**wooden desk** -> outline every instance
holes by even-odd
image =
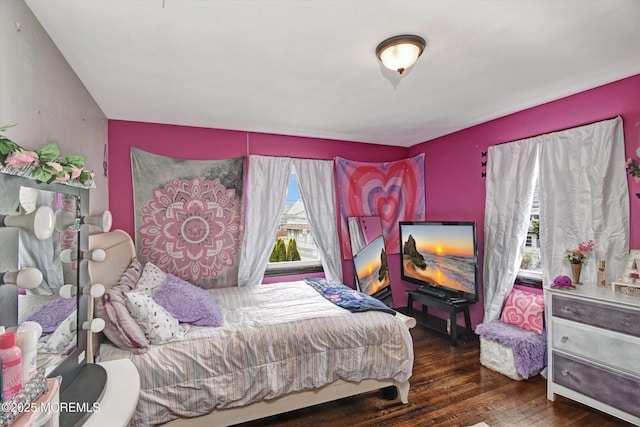
[[[408,298],[407,310],[410,315],[413,311],[413,302],[422,304],[422,320],[421,325],[439,332],[447,332],[430,326],[427,321],[428,311],[428,307],[433,307],[448,312],[450,316],[450,331],[449,333],[452,347],[456,347],[458,332],[456,318],[457,313],[462,312],[464,313],[466,332],[472,332],[469,309],[469,305],[475,303],[475,301],[470,301],[455,303],[445,300],[417,291],[410,291],[406,291]]]

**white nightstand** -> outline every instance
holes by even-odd
[[[107,361],[98,363],[107,371],[107,380],[104,394],[100,402],[100,411],[92,414],[83,425],[86,427],[113,427],[126,426],[133,414],[138,402],[140,387],[140,379],[139,374],[133,363],[128,359],[118,359],[120,360]]]

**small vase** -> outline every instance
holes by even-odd
[[[573,264],[572,262],[571,266],[572,270],[573,282],[575,284],[581,284],[580,281],[580,277],[582,264],[581,263]]]

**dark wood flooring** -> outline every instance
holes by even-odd
[[[414,340],[415,359],[408,404],[404,405],[398,400],[385,400],[380,392],[372,392],[243,424],[244,427],[273,426],[283,427],[316,426],[346,427],[387,426],[411,427],[418,426],[469,426],[483,421],[492,427],[503,426],[599,426],[606,427],[631,425],[616,418],[561,397],[557,397],[555,403],[546,399],[546,380],[539,375],[528,380],[516,381],[484,367],[479,362],[479,339],[466,333],[459,338],[457,348],[449,347],[449,336],[418,326],[410,330]]]

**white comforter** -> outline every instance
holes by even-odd
[[[405,324],[398,318],[387,313],[371,312],[353,314],[329,302],[303,281],[238,288],[214,289],[210,291],[219,302],[224,314],[224,325],[218,328],[193,327],[182,341],[151,347],[146,354],[136,355],[108,344],[101,345],[99,361],[123,358],[131,359],[140,373],[141,385],[140,400],[130,425],[146,426],[165,422],[178,417],[191,417],[205,414],[216,408],[239,406],[265,399],[270,399],[295,391],[318,388],[337,380],[358,381],[365,379],[394,379],[402,383],[411,376],[413,363],[412,339]]]

